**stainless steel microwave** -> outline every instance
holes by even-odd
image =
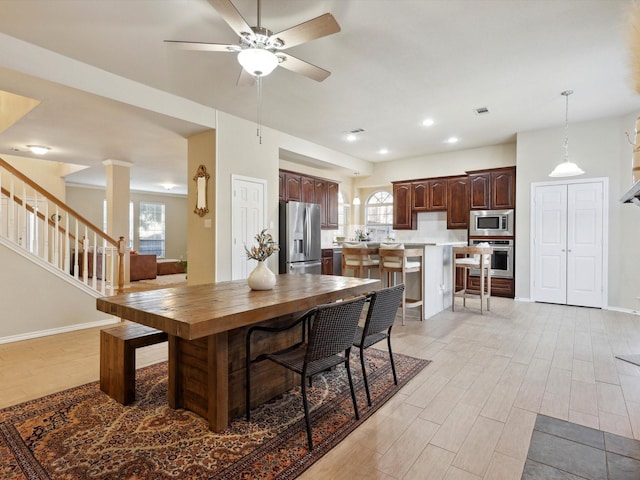
[[[514,236],[514,209],[507,210],[476,210],[470,211],[469,236],[485,236],[489,237],[500,236]]]

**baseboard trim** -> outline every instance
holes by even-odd
[[[630,314],[638,316],[640,316],[640,311],[625,308],[608,306],[608,307],[603,308],[607,310],[613,311]]]
[[[0,337],[0,344],[11,343],[31,339],[53,335],[102,326],[110,325],[121,322],[117,317],[112,317],[107,319],[86,323],[71,325],[69,326],[50,329],[4,337]]]

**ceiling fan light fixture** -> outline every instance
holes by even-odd
[[[259,77],[268,75],[278,66],[279,62],[278,57],[272,52],[268,50],[260,48],[250,48],[240,51],[237,57],[238,61],[245,70],[252,75]]]

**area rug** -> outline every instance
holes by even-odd
[[[615,357],[621,360],[631,363],[635,365],[640,366],[640,354],[632,354],[628,355],[619,355]]]
[[[296,477],[336,445],[387,401],[431,361],[394,354],[399,384],[394,385],[387,353],[370,347],[365,353],[373,406],[367,407],[357,353],[351,355],[352,372],[356,381],[360,420],[355,420],[345,369],[340,367],[313,378],[313,387],[307,391],[311,407],[314,450],[308,451],[302,403],[299,387],[253,410],[250,423],[236,417],[224,432],[212,433],[206,421],[192,412],[167,407],[167,362],[147,367],[137,371],[137,401],[129,406],[122,406],[100,391],[96,382],[0,410],[0,477],[4,480],[21,480],[138,479],[142,480],[225,479],[291,479]]]

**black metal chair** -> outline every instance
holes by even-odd
[[[395,384],[398,384],[391,346],[391,331],[397,312],[402,300],[405,287],[403,283],[399,285],[378,291],[374,292],[368,297],[370,301],[364,327],[358,327],[353,345],[360,349],[360,357],[366,394],[367,396],[368,405],[371,406],[371,399],[364,358],[364,350],[386,338],[387,339],[389,355]]]
[[[246,418],[250,421],[251,393],[250,373],[251,364],[264,360],[270,360],[300,375],[304,411],[309,449],[313,449],[311,426],[306,391],[306,379],[340,364],[344,364],[346,368],[356,420],[359,416],[349,362],[350,353],[366,297],[359,297],[354,299],[320,306],[310,310],[288,327],[276,328],[255,326],[249,329],[246,339]],[[281,332],[297,326],[302,322],[303,341],[278,352],[266,353],[251,360],[251,336],[254,331]],[[305,342],[304,333],[306,324],[310,325],[308,336]]]

